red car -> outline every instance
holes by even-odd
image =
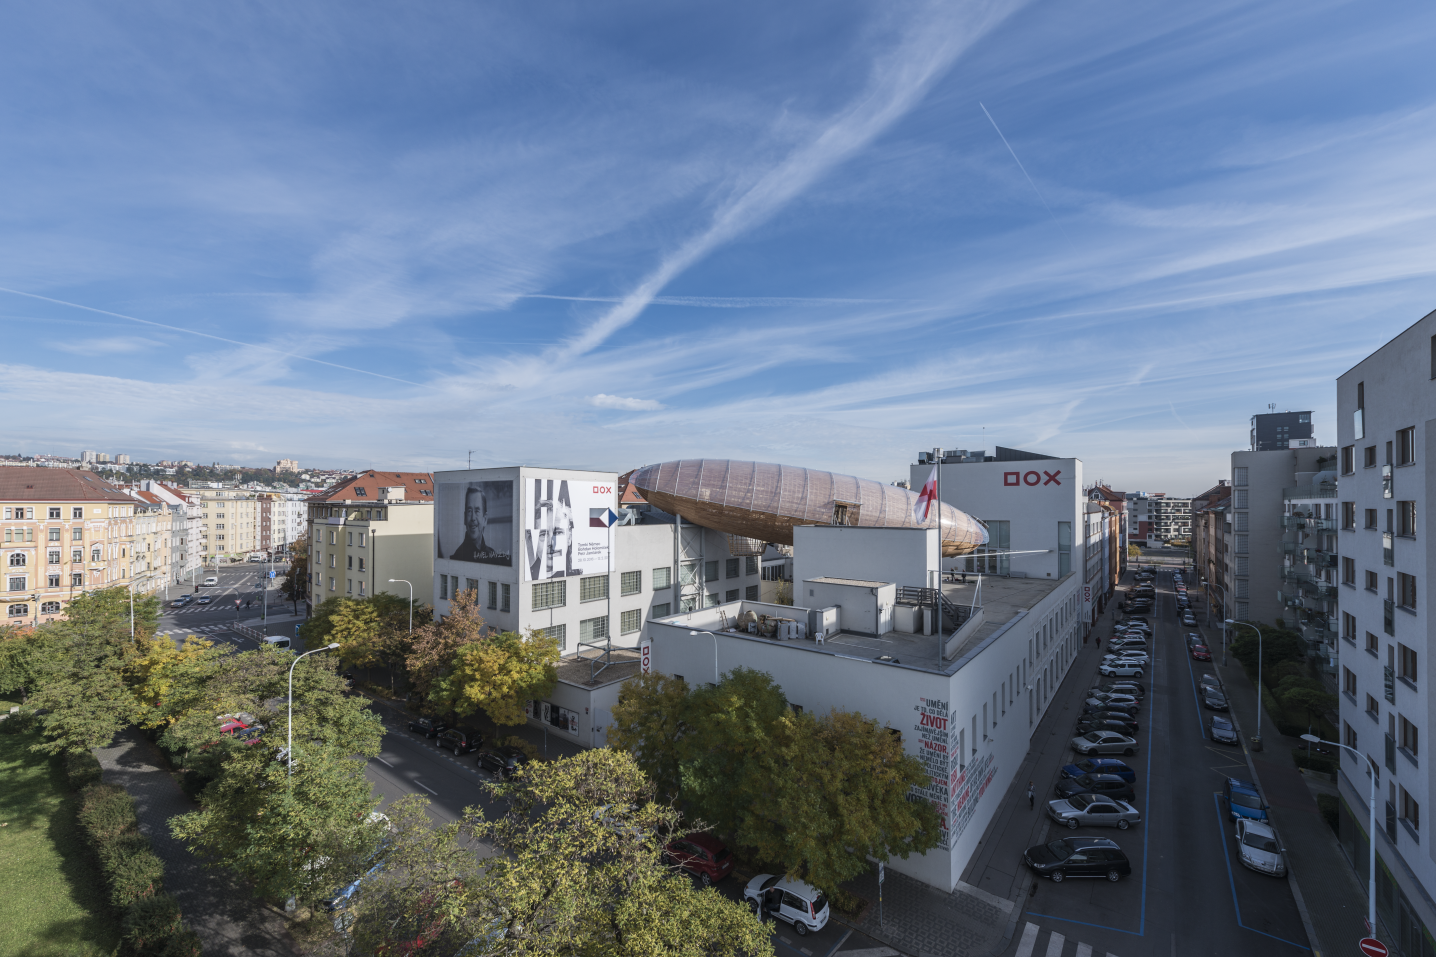
[[[1208,661],[1212,660],[1211,654],[1207,647],[1199,644],[1191,645],[1191,657],[1196,660]]]
[[[682,838],[673,840],[666,846],[663,858],[666,864],[678,867],[696,876],[705,888],[724,878],[733,870],[734,860],[730,851],[721,841],[707,833],[692,833]]]

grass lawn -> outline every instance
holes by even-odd
[[[0,957],[77,957],[112,953],[118,942],[118,923],[111,914],[101,876],[74,822],[74,799],[60,773],[53,769],[49,760],[28,750],[38,735],[0,735],[0,824],[0,893]]]

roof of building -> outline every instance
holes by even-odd
[[[105,501],[126,502],[133,501],[123,491],[91,472],[83,470],[35,467],[0,469],[0,501],[12,502],[17,501]]]
[[[400,486],[405,488],[405,502],[434,502],[434,485],[432,473],[424,472],[392,472],[373,470],[367,470],[311,497],[308,501],[313,502],[341,501],[346,502],[379,503],[379,489]]]
[[[809,582],[828,583],[841,585],[873,588],[882,587],[887,583],[877,581],[873,581],[828,577],[817,577],[819,578],[808,579]]]
[[[591,688],[598,687],[627,679],[641,673],[641,656],[637,650],[612,648],[605,665],[602,649],[588,647],[581,656],[577,653],[560,658],[556,665],[557,679],[566,683]]]
[[[1102,500],[1112,502],[1125,503],[1126,499],[1126,493],[1114,490],[1107,486],[1101,485],[1094,485],[1089,491],[1089,497],[1100,497]]]

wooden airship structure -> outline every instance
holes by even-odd
[[[988,542],[987,528],[977,519],[958,509],[945,505],[930,509],[925,523],[914,518],[918,492],[848,475],[787,465],[723,459],[683,459],[646,466],[633,471],[628,479],[652,505],[692,523],[728,534],[731,554],[760,554],[765,543],[791,547],[794,525],[838,525],[875,528],[940,528],[941,554],[949,558],[974,552]]]

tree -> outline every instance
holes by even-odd
[[[392,689],[396,672],[403,668],[411,643],[409,626],[410,608],[407,598],[383,592],[360,599],[332,599],[321,606],[326,611],[315,619],[317,623],[310,633],[316,641],[339,642],[339,655],[347,663],[361,667],[380,667],[389,671]],[[413,608],[415,624],[421,628],[432,620],[432,610],[423,605]]]
[[[297,614],[297,602],[306,596],[309,576],[308,557],[309,544],[307,536],[301,536],[290,544],[290,564],[280,587],[281,596],[293,603],[294,614]]]
[[[1258,625],[1261,629],[1261,642],[1253,630],[1247,627],[1237,628],[1229,647],[1231,652],[1246,668],[1251,675],[1257,671],[1258,647],[1260,643],[1263,680],[1270,687],[1278,666],[1287,661],[1300,662],[1306,660],[1307,642],[1302,636],[1279,625]]]
[[[476,590],[459,591],[450,602],[450,613],[441,620],[431,622],[417,629],[405,660],[411,689],[411,698],[427,701],[438,682],[453,669],[459,649],[484,637],[488,628],[479,612]]]
[[[525,637],[511,631],[498,633],[462,646],[456,653],[453,667],[435,683],[430,693],[430,701],[442,709],[464,717],[482,709],[496,725],[516,725],[525,722],[524,702],[549,696],[558,680],[555,665],[559,658],[558,640],[531,629]]]
[[[661,794],[675,798],[681,790],[681,768],[686,745],[682,738],[689,732],[684,718],[689,689],[683,679],[655,671],[634,677],[620,686],[617,703],[612,710],[613,724],[608,734],[612,746],[630,752]]]
[[[6,625],[0,627],[0,693],[19,692],[22,702],[26,702],[28,693],[35,688],[41,676],[49,637],[48,633],[32,628]]]

